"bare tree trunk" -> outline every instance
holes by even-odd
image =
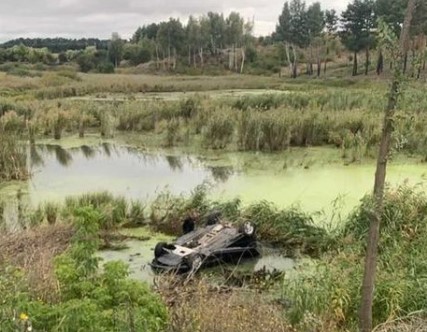
[[[234,43],[233,45],[233,49],[234,61],[233,59],[234,69],[236,73],[238,69],[236,68],[238,68],[237,59],[236,46]]]
[[[311,44],[310,47],[310,52],[309,69],[309,75],[312,76],[314,71],[313,68],[313,48]]]
[[[189,44],[188,49],[188,65],[190,68],[191,64],[191,47]]]
[[[230,48],[228,52],[229,56],[229,65],[228,65],[230,72],[233,68],[233,61],[234,57],[233,53],[231,49]]]
[[[366,54],[365,52],[366,56],[365,69],[365,75],[368,75],[369,71],[370,54],[369,48],[368,46],[366,49]]]
[[[159,54],[158,47],[157,43],[156,42],[156,66],[158,70],[160,66]]]
[[[241,49],[242,59],[241,63],[240,74],[243,74],[244,67],[246,54],[245,53],[245,49],[243,46]]]
[[[405,74],[406,74],[407,68],[408,57],[408,53],[405,49],[404,57],[403,72]]]
[[[168,70],[170,70],[171,58],[171,49],[169,45],[168,47]]]
[[[199,55],[201,62],[201,66],[203,69],[204,65],[204,61],[203,52],[203,47],[200,47],[199,54]]]
[[[409,37],[409,32],[413,14],[415,7],[416,0],[409,0],[406,11],[405,18],[400,38],[400,46],[398,62],[395,67],[393,80],[391,85],[388,103],[384,113],[384,119],[382,135],[378,157],[374,188],[375,209],[370,224],[367,242],[366,256],[364,274],[362,288],[362,297],[360,313],[360,332],[372,332],[372,311],[374,292],[374,288],[377,260],[380,226],[383,210],[383,201],[388,155],[390,150],[391,140],[393,129],[393,119],[400,92],[400,78],[404,65],[402,61],[406,52],[405,45]]]
[[[290,53],[289,46],[286,42],[285,46],[285,50],[287,58],[288,63],[291,76],[292,76],[293,70],[292,63],[290,57]]]
[[[357,52],[355,50],[354,54],[353,65],[353,69],[352,76],[357,76],[358,70]]]
[[[297,55],[296,48],[294,45],[292,48],[293,54],[294,60],[293,58],[292,74],[292,78],[296,79],[298,75],[298,71],[297,66],[298,68]]]
[[[377,67],[376,71],[377,75],[381,75],[383,73],[384,65],[384,59],[382,50],[380,48],[378,56]]]

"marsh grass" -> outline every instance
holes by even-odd
[[[160,284],[159,290],[166,302],[172,302],[169,307],[170,314],[168,332],[218,331],[229,332],[241,332],[245,331],[262,332],[289,332],[294,330],[286,322],[281,314],[281,308],[256,291],[227,288],[222,291],[217,287],[213,287],[208,280],[197,279],[184,286],[175,286],[176,282],[164,282]]]
[[[26,162],[27,160],[27,156],[25,144],[21,141],[19,139],[16,135],[3,132],[0,128],[0,181],[23,180],[27,179],[30,175],[29,171],[28,171]]]
[[[379,84],[373,84],[372,88],[357,85],[346,90],[316,87],[313,91],[308,92],[301,88],[286,93],[282,93],[235,97],[219,99],[196,95],[186,96],[178,100],[140,100],[133,98],[103,101],[62,99],[58,108],[58,101],[52,100],[37,101],[33,100],[31,104],[9,98],[2,105],[4,122],[10,127],[25,126],[24,118],[30,110],[35,129],[30,135],[36,138],[38,132],[49,134],[53,131],[55,137],[61,137],[63,130],[83,136],[87,128],[99,128],[102,137],[111,137],[115,130],[140,132],[158,137],[155,141],[167,146],[186,145],[196,143],[208,148],[253,151],[281,151],[291,147],[334,145],[342,150],[342,156],[351,161],[356,162],[372,154],[379,141],[381,126],[381,111],[385,96],[384,87]],[[423,105],[427,106],[427,99],[415,86],[410,89],[406,98],[402,100],[399,106],[402,110],[396,118],[395,146],[399,151],[426,156],[427,136],[424,129],[427,122],[427,117],[422,110]]]
[[[427,286],[424,276],[427,270],[426,257],[423,249],[426,245],[427,223],[426,224],[427,199],[425,193],[418,189],[404,186],[388,190],[385,199],[385,205],[379,250],[379,266],[377,275],[373,313],[374,323],[379,324],[404,317],[411,313],[424,310],[427,304],[424,296]],[[314,268],[308,269],[297,277],[283,280],[283,294],[295,304],[287,313],[289,319],[296,326],[302,324],[306,315],[317,317],[317,322],[334,322],[343,328],[351,330],[357,330],[358,312],[360,297],[360,286],[363,273],[364,245],[367,235],[370,217],[373,210],[372,197],[366,197],[344,225],[339,236],[341,249],[325,255]]]

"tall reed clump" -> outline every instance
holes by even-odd
[[[14,134],[5,132],[0,129],[0,181],[23,180],[27,179],[30,175],[30,173],[27,167],[27,159],[26,148],[23,142]]]
[[[67,197],[65,203],[65,207],[62,213],[65,217],[70,216],[76,208],[83,207],[91,207],[100,213],[100,227],[104,230],[109,230],[117,228],[121,224],[127,222],[128,210],[128,203],[124,197],[115,197],[111,194],[107,192],[101,192],[97,193],[90,193],[75,197]]]
[[[427,195],[418,189],[404,186],[389,190],[386,194],[380,245],[379,262],[373,309],[374,324],[378,324],[403,317],[410,313],[424,311],[427,305],[426,295],[427,289],[427,281],[424,277],[427,272],[427,255],[424,249],[427,244]],[[368,231],[370,216],[373,210],[373,198],[368,196],[364,198],[360,207],[355,210],[342,229],[340,250],[324,255],[317,266],[283,281],[283,295],[294,304],[287,312],[288,318],[296,325],[306,324],[307,317],[315,318],[312,322],[318,322],[310,329],[316,329],[325,322],[333,323],[342,329],[357,330],[358,312],[360,300],[360,286],[363,274],[364,245]]]
[[[266,202],[255,203],[246,207],[242,207],[239,200],[234,200],[227,202],[220,202],[209,200],[207,196],[207,186],[202,186],[195,189],[190,197],[174,196],[167,192],[160,193],[149,207],[150,214],[149,218],[150,224],[155,230],[175,235],[181,234],[182,221],[186,216],[191,215],[203,223],[203,216],[210,211],[220,211],[223,217],[236,224],[249,220],[256,226],[258,238],[288,250],[289,255],[296,250],[317,258],[322,253],[337,246],[334,236],[323,229],[313,224],[312,217],[295,208],[281,210]]]
[[[227,147],[232,141],[234,137],[234,127],[235,129],[234,121],[231,117],[230,112],[220,110],[213,112],[206,125],[204,129],[203,134],[204,145],[210,147],[214,149],[223,149]]]

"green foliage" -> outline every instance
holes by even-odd
[[[29,176],[29,172],[27,168],[26,161],[26,152],[22,142],[21,143],[15,134],[3,132],[2,128],[0,128],[0,182],[4,181],[17,180],[26,180]]]
[[[59,211],[59,205],[51,202],[49,202],[45,204],[44,209],[44,213],[49,224],[53,225],[54,224],[57,222]],[[37,218],[39,214],[38,212],[34,217]]]
[[[0,329],[5,332],[23,331],[29,326],[38,331],[118,331],[140,331],[155,332],[164,330],[167,320],[166,308],[161,302],[158,296],[152,293],[147,285],[133,280],[128,279],[128,268],[123,262],[112,262],[105,264],[102,272],[98,270],[99,259],[94,256],[98,248],[98,232],[102,217],[100,213],[92,208],[82,208],[75,211],[75,234],[73,238],[73,243],[69,251],[56,258],[55,265],[55,271],[58,283],[59,301],[52,303],[45,303],[32,298],[29,291],[30,287],[24,276],[19,270],[1,266],[0,283],[0,289],[2,296],[2,301],[0,305]]]
[[[204,131],[203,134],[205,145],[211,147],[215,149],[223,149],[227,147],[232,141],[234,132],[234,127],[233,123],[229,120],[228,112],[215,112],[209,119]]]
[[[427,286],[424,276],[427,270],[425,250],[427,229],[426,223],[427,199],[425,193],[416,188],[402,187],[390,189],[386,193],[379,248],[379,255],[373,311],[374,325],[425,309],[426,303],[425,293]],[[362,281],[366,238],[373,211],[373,198],[367,196],[346,222],[339,237],[341,242],[339,251],[324,255],[320,263],[313,268],[309,267],[297,275],[283,280],[283,295],[294,304],[286,314],[295,325],[303,325],[307,316],[314,315],[319,322],[332,321],[342,328],[353,330],[357,327],[361,279]]]
[[[376,24],[374,14],[374,0],[355,0],[354,2],[350,3],[342,15],[342,20],[344,29],[341,33],[343,42],[350,51],[357,52],[367,48],[372,48],[374,41],[372,31]]]
[[[86,194],[78,197],[67,197],[65,204],[65,208],[62,213],[66,217],[72,216],[74,214],[74,210],[79,207],[91,207],[99,213],[99,226],[104,230],[110,230],[115,228],[121,224],[127,222],[128,214],[128,205],[126,199],[123,197],[115,197],[111,194],[107,192]]]

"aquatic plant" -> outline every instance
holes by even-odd
[[[46,217],[48,224],[52,225],[56,223],[58,218],[60,207],[58,204],[51,202],[49,202],[44,205],[44,213]]]
[[[205,145],[214,149],[224,149],[231,143],[233,139],[234,129],[234,125],[232,120],[227,112],[223,111],[215,111],[209,119],[203,131],[203,135],[204,145]]]
[[[27,158],[24,144],[19,139],[16,135],[9,133],[3,132],[0,128],[0,181],[23,180],[27,179],[30,175],[29,171],[28,171],[26,162]]]

